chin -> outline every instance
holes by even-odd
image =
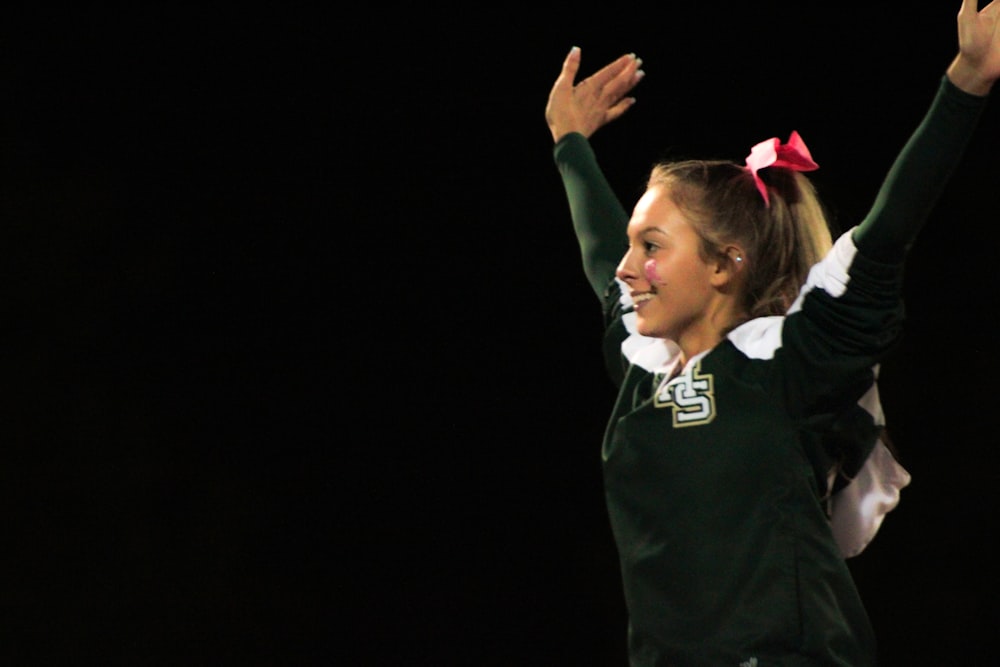
[[[651,338],[672,339],[674,338],[673,334],[662,324],[658,326],[652,322],[640,319],[636,321],[636,331],[642,336]]]
[[[653,326],[649,323],[639,318],[636,323],[636,330],[640,335],[648,337],[658,337],[658,334]]]

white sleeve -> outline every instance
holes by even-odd
[[[900,490],[911,482],[911,476],[897,461],[880,439],[861,469],[848,485],[835,494],[831,500],[831,522],[834,536],[846,559],[860,554],[875,536],[886,514],[897,506],[900,498]]]

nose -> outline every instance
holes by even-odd
[[[627,282],[636,278],[637,274],[631,265],[632,249],[630,248],[622,257],[616,269],[615,274],[618,279]]]

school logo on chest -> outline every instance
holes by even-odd
[[[654,406],[658,408],[671,408],[673,427],[681,427],[701,425],[711,422],[715,418],[714,377],[710,374],[700,374],[700,362],[692,368],[690,373],[683,373],[667,381],[665,374],[659,374],[654,377],[654,383],[659,387],[654,398]]]

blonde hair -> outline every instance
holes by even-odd
[[[682,160],[659,163],[652,168],[646,187],[664,186],[672,200],[688,217],[701,239],[701,250],[705,260],[723,254],[725,245],[734,244],[743,248],[743,292],[741,305],[750,318],[784,314],[797,296],[811,268],[832,246],[831,228],[826,212],[811,181],[804,174],[782,167],[772,167],[759,172],[769,191],[770,206],[765,203],[749,171],[742,166],[728,160]]]

